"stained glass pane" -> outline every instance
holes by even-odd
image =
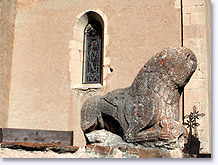
[[[85,59],[84,71],[85,71],[84,79],[84,83],[101,83],[101,55],[101,46],[102,48],[101,41],[101,28],[96,27],[91,24],[89,24],[86,29],[85,32],[86,46]]]

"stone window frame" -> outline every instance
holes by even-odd
[[[70,64],[69,68],[70,76],[70,81],[71,89],[83,89],[81,90],[89,89],[93,89],[91,88],[97,89],[106,86],[106,79],[105,79],[109,72],[107,67],[109,64],[108,65],[109,59],[105,58],[106,52],[106,46],[107,46],[109,42],[108,43],[109,36],[108,38],[107,27],[108,27],[107,18],[100,10],[90,10],[78,15],[77,18],[78,18],[75,25],[73,29],[73,38],[70,42],[69,47],[71,49],[70,54]],[[87,25],[88,24],[90,19],[94,19],[101,23],[103,28],[102,31],[103,31],[102,38],[102,67],[102,82],[100,83],[88,84],[84,84],[82,79],[83,75],[83,65],[84,59],[83,61],[84,45],[84,30]]]

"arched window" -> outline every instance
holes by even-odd
[[[84,31],[84,50],[83,57],[83,84],[87,84],[102,83],[102,27],[101,23],[96,20],[91,20],[85,28]]]
[[[73,38],[70,42],[69,48],[71,48],[70,55],[70,74],[71,88],[74,89],[99,89],[106,85],[106,79],[108,72],[107,66],[109,65],[110,59],[104,58],[106,55],[106,48],[108,44],[108,35],[107,31],[108,27],[107,18],[100,10],[98,12],[92,11],[88,11],[80,16],[75,25],[73,29]],[[106,59],[107,65],[105,62]]]

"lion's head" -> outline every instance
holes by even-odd
[[[182,47],[183,48],[169,48],[163,49],[159,54],[158,52],[157,58],[160,64],[162,69],[168,74],[175,83],[177,85],[180,87],[184,87],[188,82],[192,75],[195,71],[197,67],[197,59],[193,52],[190,49]]]

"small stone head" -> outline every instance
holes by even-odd
[[[160,52],[158,56],[158,60],[163,62],[159,62],[162,67],[167,73],[170,77],[171,81],[172,79],[174,83],[180,87],[184,87],[188,82],[192,75],[195,71],[197,67],[197,59],[193,52],[189,49],[184,47],[180,48],[170,48],[164,49]]]

